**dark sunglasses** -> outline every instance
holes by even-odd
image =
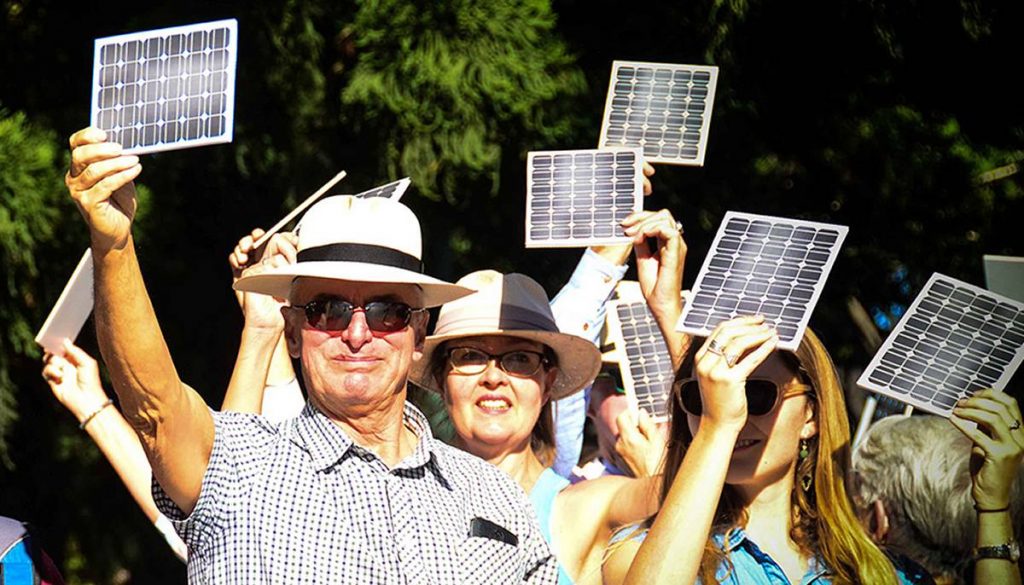
[[[478,349],[463,347],[457,347],[447,350],[448,359],[454,371],[459,374],[472,375],[483,373],[487,368],[492,359],[496,360],[500,368],[507,374],[518,377],[531,377],[543,366],[550,362],[543,353],[526,350],[516,350],[497,355],[493,355]]]
[[[786,398],[803,394],[813,394],[813,389],[810,385],[802,384],[791,384],[786,386],[785,392],[781,391],[777,383],[768,379],[747,379],[745,383],[748,416],[763,416],[773,412],[781,401]],[[692,377],[675,382],[674,394],[677,402],[684,412],[694,416],[702,416],[702,403],[698,381]]]
[[[409,325],[412,315],[426,309],[414,309],[405,303],[394,301],[372,301],[365,304],[361,308],[346,300],[336,297],[317,298],[303,305],[292,305],[293,309],[302,310],[309,326],[322,331],[338,331],[346,329],[351,322],[353,315],[359,310],[363,310],[368,328],[377,332],[395,332],[403,329]]]

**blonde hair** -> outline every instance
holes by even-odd
[[[792,525],[790,536],[805,556],[819,555],[832,572],[832,582],[841,585],[862,583],[898,585],[898,579],[892,563],[872,541],[859,522],[847,493],[845,481],[850,461],[850,432],[841,384],[829,354],[816,335],[808,328],[796,353],[778,352],[793,371],[814,388],[812,403],[817,423],[817,436],[807,440],[808,455],[797,463],[791,497]],[[671,427],[661,491],[661,502],[666,498],[692,439],[686,415],[674,398],[671,403]],[[735,489],[725,484],[713,521],[712,534],[723,533],[746,523],[745,504]],[[719,583],[716,575],[720,566],[733,570],[728,555],[717,546],[709,535],[698,575],[703,584]],[[693,366],[693,353],[702,344],[694,342],[680,369],[687,378]],[[812,489],[805,491],[800,487],[803,476],[810,476]]]

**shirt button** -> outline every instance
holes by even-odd
[[[612,281],[612,277],[610,276],[604,276],[603,278],[603,282],[605,283],[609,283]]]
[[[583,329],[583,331],[585,331],[589,330],[589,323],[584,323],[582,327]]]

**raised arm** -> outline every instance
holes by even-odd
[[[637,271],[641,289],[665,339],[675,370],[679,367],[690,344],[690,337],[674,330],[682,310],[681,286],[687,248],[678,223],[667,209],[656,212],[645,211],[632,214],[623,223],[627,235],[633,237],[637,261]],[[657,245],[652,247],[652,239]]]
[[[210,411],[200,396],[181,381],[176,371],[146,290],[135,252],[131,228],[137,205],[133,181],[142,170],[137,157],[123,155],[121,145],[106,142],[106,134],[97,128],[87,128],[71,136],[71,168],[66,176],[66,184],[89,228],[94,262],[95,294],[95,323],[101,351],[125,417],[139,436],[157,480],[181,511],[190,512],[197,501],[213,444],[214,426]]]
[[[737,318],[720,325],[696,354],[695,365],[704,409],[697,430],[648,535],[639,548],[623,549],[623,553],[634,550],[636,555],[628,564],[629,569],[624,582],[628,584],[653,583],[693,583],[696,578],[730,463],[736,440],[746,421],[747,407],[744,389],[747,377],[777,346],[777,338],[771,329],[763,325],[763,318]],[[707,350],[712,339],[736,349],[745,357],[730,368],[721,355]],[[628,565],[621,557],[615,560],[620,567]],[[675,424],[689,424],[684,418]]]
[[[162,516],[157,509],[151,493],[152,474],[150,466],[138,437],[109,399],[101,384],[97,362],[84,351],[68,341],[65,345],[65,356],[46,355],[43,375],[55,397],[75,418],[99,448],[118,475],[136,502],[151,522],[160,527]],[[171,531],[161,530],[172,549],[183,561],[185,547],[180,538]]]
[[[295,374],[283,335],[284,322],[279,309],[284,303],[264,295],[235,291],[245,319],[238,355],[222,407],[226,411],[261,413],[267,391],[298,392],[298,397],[288,397],[287,403],[302,403],[301,392],[295,383]],[[297,251],[297,242],[293,233],[276,234],[263,250],[253,250],[252,244],[264,231],[257,229],[241,239],[229,258],[234,281],[238,280],[244,271],[295,262]]]
[[[1019,535],[1015,537],[1012,516],[1014,501],[1011,497],[1013,483],[1019,473],[1024,451],[1024,432],[1021,412],[1016,400],[1007,393],[983,389],[972,397],[960,402],[949,420],[975,443],[972,455],[972,494],[977,512],[978,528],[976,547],[1007,547],[1000,552],[1007,553],[1010,545],[1015,541],[1020,548]],[[974,583],[998,583],[1010,585],[1021,585],[1020,564],[1005,558],[977,558],[974,567]],[[970,425],[967,421],[976,423],[977,427]]]

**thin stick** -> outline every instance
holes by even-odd
[[[346,171],[341,171],[308,198],[299,205],[270,229],[254,243],[253,250],[257,250],[263,246],[272,236],[283,228],[297,216],[314,203],[326,192],[346,176]]]

